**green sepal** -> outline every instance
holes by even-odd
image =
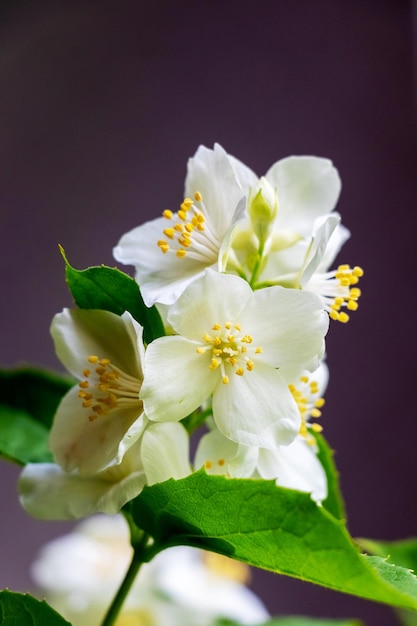
[[[307,494],[279,487],[272,481],[248,479],[233,479],[221,476],[209,476],[202,470],[180,480],[171,480],[148,487],[131,503],[131,512],[135,523],[153,537],[154,542],[148,549],[148,559],[161,550],[174,545],[188,545],[216,552],[242,561],[254,566],[314,583],[342,592],[399,607],[417,609],[417,578],[406,569],[389,564],[381,558],[361,555],[349,534],[343,521],[337,519],[322,506],[318,506]]]
[[[23,594],[5,590],[0,592],[0,626],[70,626],[72,625],[61,616],[44,601],[41,601],[27,594]]]
[[[13,370],[0,370],[0,455],[6,459],[22,465],[31,462],[49,462],[53,459],[48,447],[48,435],[58,404],[74,383],[70,377],[57,375],[44,370],[27,367],[23,367]]]
[[[143,301],[138,284],[131,277],[117,269],[104,266],[92,267],[82,270],[76,270],[69,263],[61,246],[61,253],[65,262],[66,280],[76,305],[82,309],[101,309],[120,315],[127,311],[144,327],[144,340],[147,344],[159,337],[165,335],[165,329],[158,311],[155,306],[147,307]]]

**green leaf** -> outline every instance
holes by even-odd
[[[58,405],[61,399],[75,382],[69,376],[63,376],[43,370],[27,367],[22,367],[12,370],[0,370],[0,396],[1,404],[10,407],[21,410],[32,417],[36,421],[43,424],[49,429],[51,425]]]
[[[328,487],[328,495],[323,505],[335,518],[342,520],[346,520],[346,514],[342,497],[339,485],[339,475],[333,460],[334,452],[328,445],[326,441],[322,435],[315,433],[314,435],[319,450],[318,457],[326,472]]]
[[[32,462],[51,462],[53,459],[48,447],[48,439],[49,431],[44,425],[33,420],[29,414],[17,409],[0,405],[0,455],[7,460],[23,465]]]
[[[367,553],[387,559],[388,563],[392,563],[415,572],[417,571],[417,538],[410,538],[405,540],[395,541],[377,541],[369,539],[363,539],[361,538],[356,541]],[[396,612],[400,622],[406,626],[417,626],[417,611],[410,611],[400,610]]]
[[[405,540],[395,541],[378,541],[370,539],[365,539],[361,538],[356,541],[366,552],[372,555],[388,559],[389,562],[414,571],[417,571],[417,538],[410,538]]]
[[[408,570],[389,564],[382,559],[360,555],[342,521],[335,518],[323,507],[317,506],[307,494],[278,487],[271,481],[244,479],[232,479],[221,476],[209,476],[201,471],[177,481],[171,480],[148,487],[132,502],[131,510],[135,524],[154,537],[155,543],[149,549],[148,559],[156,552],[172,545],[189,545],[213,551],[242,561],[251,565],[311,582],[339,591],[399,607],[417,609],[417,579]]]
[[[67,621],[54,610],[44,601],[40,601],[27,594],[16,593],[6,590],[0,592],[0,622],[1,626],[72,626]]]
[[[144,327],[144,343],[148,343],[166,333],[160,316],[155,306],[148,308],[143,301],[138,284],[131,277],[117,269],[104,266],[90,268],[82,270],[76,270],[69,263],[62,248],[60,249],[66,264],[66,279],[75,302],[78,307],[84,309],[101,309],[120,315],[127,311]]]
[[[52,456],[48,448],[48,440],[49,430],[58,405],[61,399],[73,384],[72,379],[40,370],[25,367],[13,370],[0,370],[0,456],[23,465],[29,462],[48,462],[52,460]]]

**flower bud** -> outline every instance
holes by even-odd
[[[264,244],[270,234],[272,226],[277,214],[278,208],[278,199],[276,189],[272,187],[265,177],[261,177],[256,187],[249,191],[248,206],[248,212],[252,225],[253,229],[261,244]]]

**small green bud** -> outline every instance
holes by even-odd
[[[248,213],[251,220],[252,226],[255,233],[261,243],[265,243],[271,231],[272,225],[276,217],[278,209],[278,199],[276,191],[263,176],[257,186],[249,191],[248,206]]]

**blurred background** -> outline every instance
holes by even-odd
[[[416,147],[416,7],[404,0],[180,0],[0,1],[0,272],[2,288],[0,366],[9,367],[26,362],[60,370],[49,335],[51,316],[72,303],[64,282],[64,266],[57,247],[60,242],[76,269],[102,263],[114,265],[111,250],[123,233],[181,202],[187,160],[200,145],[218,143],[262,175],[274,161],[291,154],[311,154],[331,158],[340,172],[343,188],[338,208],[352,235],[339,260],[365,267],[360,306],[347,325],[332,323],[328,341],[330,380],[323,420],[324,433],[335,451],[348,513],[349,529],[354,536],[394,539],[417,534],[416,448],[417,416],[414,404],[417,372],[416,321],[417,152]],[[29,566],[41,545],[70,525],[33,521],[19,507],[16,494],[17,468],[0,461],[0,586],[22,591],[30,589]],[[360,617],[370,626],[390,626],[397,622],[388,608],[264,572],[253,572],[253,587],[273,614],[302,614],[333,617]]]

